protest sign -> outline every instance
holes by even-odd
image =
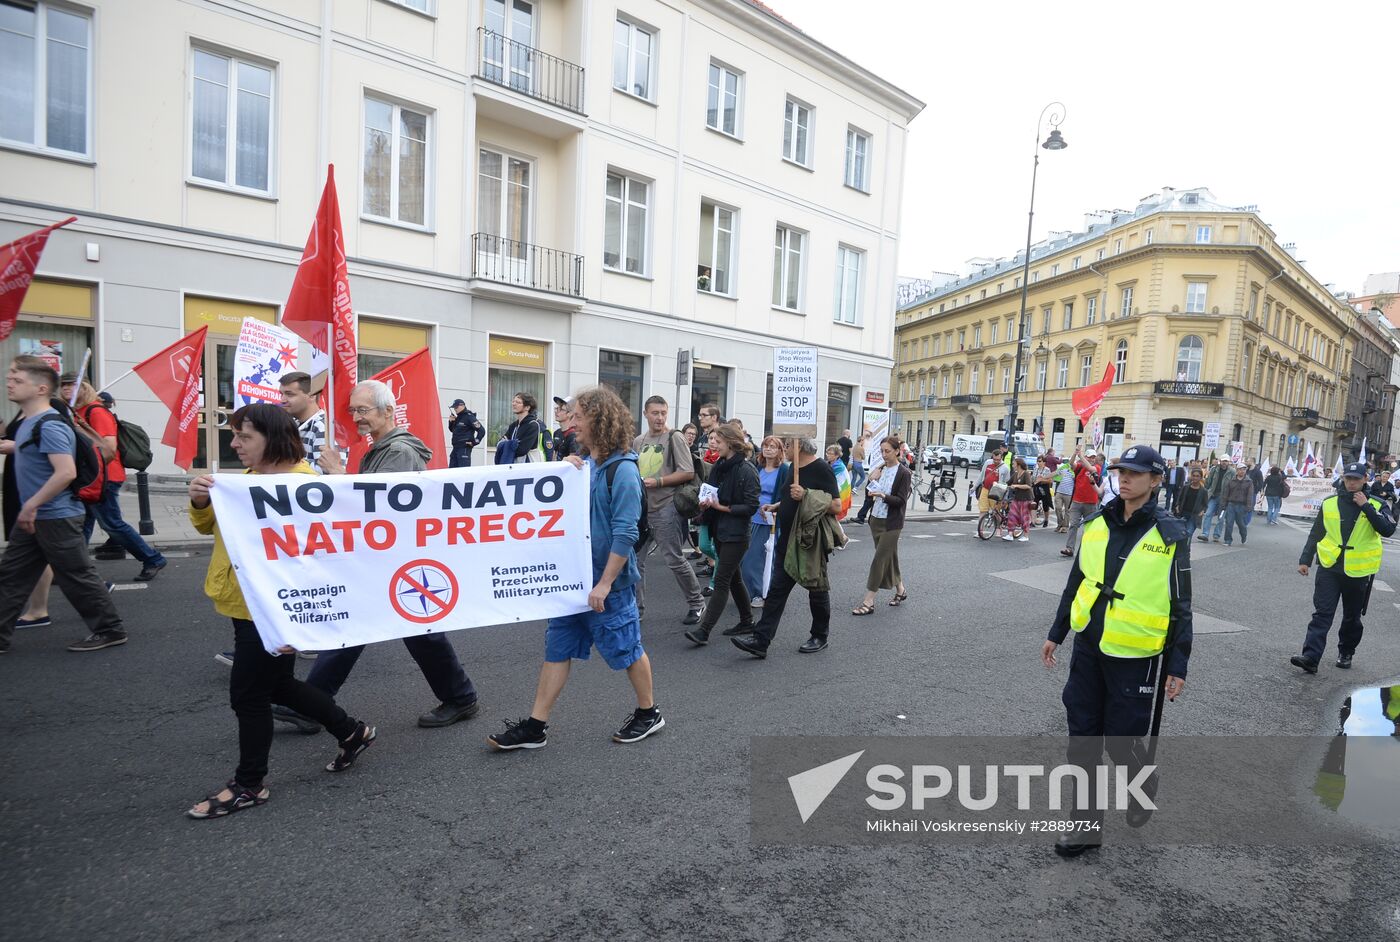
[[[816,349],[779,347],[774,349],[772,434],[782,437],[797,437],[814,438],[817,434],[818,371],[817,366],[818,358]]]
[[[250,317],[245,317],[241,326],[234,364],[235,401],[238,407],[261,402],[281,405],[280,377],[285,373],[296,371],[299,341],[296,334],[285,328]]]
[[[590,545],[589,472],[563,462],[375,475],[218,475],[211,492],[216,518],[245,599],[266,649],[327,650],[409,636],[566,615],[584,611],[593,582]]]
[[[1322,500],[1337,493],[1331,478],[1312,478],[1290,477],[1287,481],[1290,491],[1289,496],[1282,498],[1281,513],[1285,515],[1312,518],[1319,512]]]

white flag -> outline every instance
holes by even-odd
[[[1366,450],[1367,439],[1363,438],[1358,461],[1363,464],[1367,463]]]
[[[1342,476],[1344,469],[1341,453],[1339,451],[1333,470],[1333,480],[1334,482]]]

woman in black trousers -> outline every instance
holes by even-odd
[[[751,599],[738,569],[748,548],[750,532],[750,520],[758,508],[760,497],[760,482],[757,470],[748,459],[751,447],[740,430],[731,424],[722,424],[711,435],[711,443],[719,457],[710,472],[707,483],[717,488],[717,495],[702,504],[704,522],[709,528],[717,555],[713,591],[698,625],[685,633],[686,638],[697,645],[707,644],[710,633],[722,614],[726,603],[726,596],[731,594],[738,608],[740,620],[736,626],[723,632],[727,637],[753,630]]]

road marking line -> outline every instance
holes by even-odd
[[[916,539],[931,539],[935,538],[935,535],[929,534],[915,534],[910,537]]]
[[[1373,585],[1375,589],[1384,592],[1392,592],[1396,591],[1387,583],[1379,579],[1373,579]]]

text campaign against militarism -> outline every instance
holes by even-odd
[[[585,611],[592,582],[589,506],[589,471],[561,462],[388,474],[331,476],[219,474],[211,493],[216,517],[245,599],[266,649],[327,650],[415,635],[560,616]]]

